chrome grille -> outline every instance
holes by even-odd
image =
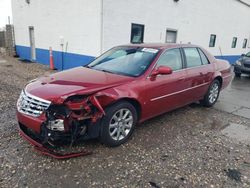
[[[34,117],[38,117],[39,116],[50,106],[51,102],[29,94],[23,90],[21,93],[17,103],[17,107],[18,111],[24,114],[29,115]]]

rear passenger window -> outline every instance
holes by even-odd
[[[200,49],[198,49],[198,50],[200,54],[203,65],[209,64],[209,62],[206,56],[202,50]]]
[[[201,66],[202,64],[200,56],[198,50],[195,48],[184,48],[185,56],[186,56],[187,66],[188,68],[192,67]]]
[[[167,66],[169,67],[174,71],[182,69],[182,61],[180,49],[172,49],[168,50],[161,55],[157,63],[157,69],[160,66]]]

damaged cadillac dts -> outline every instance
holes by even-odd
[[[230,83],[231,79],[231,72],[230,65],[227,61],[216,59],[211,54],[201,47],[189,44],[132,44],[114,47],[87,65],[60,72],[33,80],[28,83],[22,91],[17,102],[17,116],[20,134],[42,152],[45,154],[60,158],[61,157],[49,150],[49,146],[55,146],[65,143],[71,146],[80,140],[84,140],[97,138],[106,145],[111,147],[118,146],[126,142],[132,134],[136,125],[148,119],[194,102],[199,101],[206,107],[212,107],[218,99],[220,91]]]

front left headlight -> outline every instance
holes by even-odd
[[[236,65],[242,66],[241,65],[243,64],[239,61],[236,61]]]

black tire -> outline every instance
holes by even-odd
[[[121,101],[119,102],[114,104],[106,108],[105,111],[106,115],[102,118],[101,124],[100,139],[101,142],[106,145],[112,147],[118,146],[124,143],[129,139],[133,132],[136,124],[137,124],[138,117],[137,112],[134,106],[130,103],[126,101]],[[126,114],[127,111],[126,110],[130,111],[132,113],[129,113],[129,117],[133,118],[133,122],[132,123],[130,122],[132,124],[130,129],[126,136],[120,140],[119,139],[118,132],[116,136],[117,138],[118,136],[118,140],[115,140],[111,135],[110,130],[113,130],[110,128],[112,120],[113,121],[115,121],[113,118],[114,116],[117,117],[116,114],[120,113],[121,110],[124,110]],[[118,127],[117,128],[121,132],[120,130],[122,128]],[[125,119],[124,117],[124,121],[126,121]],[[124,133],[126,132],[124,131],[122,132]],[[121,136],[123,136],[124,135],[121,133],[122,134]],[[113,128],[113,129],[117,129],[115,128]]]
[[[236,73],[235,71],[235,77],[240,78],[241,77],[241,73]]]
[[[206,94],[201,102],[204,106],[209,107],[211,107],[216,103],[220,93],[221,85],[220,81],[216,79],[211,83],[211,86],[210,84],[209,88]],[[214,86],[215,87],[217,86],[218,88],[218,92],[216,98],[214,94],[213,100],[210,99],[212,98],[210,98],[212,94]]]

